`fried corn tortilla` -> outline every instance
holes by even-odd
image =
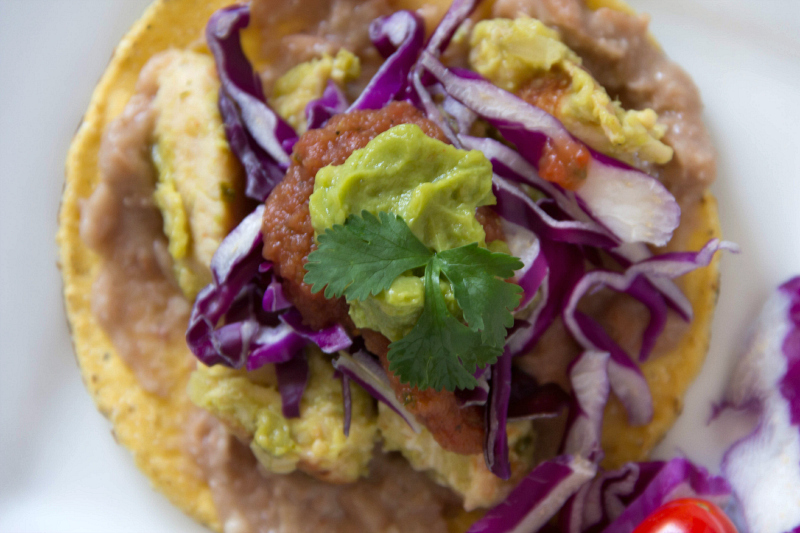
[[[66,166],[66,181],[59,218],[58,241],[66,307],[76,354],[85,384],[101,412],[112,422],[115,439],[131,451],[137,465],[158,489],[194,519],[220,532],[221,525],[209,487],[183,442],[184,426],[194,407],[186,394],[186,385],[192,369],[190,354],[181,333],[170,337],[160,352],[172,384],[161,395],[146,391],[122,359],[92,311],[90,297],[92,285],[100,267],[100,257],[83,242],[80,235],[81,206],[99,182],[98,153],[104,129],[120,113],[132,95],[140,70],[154,54],[172,48],[192,48],[202,51],[200,36],[212,12],[229,4],[231,0],[157,0],[120,42],[106,71],[95,90],[87,112],[70,148]],[[606,453],[604,467],[614,467],[631,460],[644,460],[681,413],[684,394],[700,370],[708,347],[711,324],[718,286],[718,257],[708,266],[677,280],[694,307],[695,317],[689,328],[671,349],[641,365],[653,395],[655,412],[652,422],[642,427],[629,427],[623,407],[613,398],[606,408],[602,445]],[[668,248],[696,250],[720,233],[716,202],[709,192],[684,209],[683,222]],[[465,515],[450,519],[451,530],[462,530],[476,515]],[[609,2],[590,2],[593,9]],[[433,10],[441,13],[442,5]]]

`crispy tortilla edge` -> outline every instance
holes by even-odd
[[[229,4],[231,0],[159,0],[150,5],[117,46],[106,69],[92,95],[89,106],[71,144],[66,161],[66,178],[59,214],[59,227],[56,240],[59,247],[59,265],[63,278],[64,303],[76,356],[84,383],[99,410],[111,423],[113,438],[131,452],[136,465],[147,475],[153,487],[165,495],[175,505],[199,522],[219,532],[221,527],[209,487],[185,446],[184,426],[192,408],[185,391],[190,368],[186,363],[187,347],[168,346],[164,354],[173,373],[181,378],[163,399],[142,389],[131,371],[120,358],[91,311],[91,287],[100,266],[100,257],[86,246],[80,238],[80,207],[99,181],[98,154],[103,132],[107,124],[120,114],[133,92],[141,69],[154,54],[172,47],[186,48],[200,42],[206,22],[214,11]]]
[[[613,395],[605,412],[602,440],[602,446],[606,454],[601,466],[613,470],[628,461],[644,461],[673,425],[683,409],[685,394],[701,370],[709,347],[712,322],[719,291],[719,265],[721,254],[717,253],[708,267],[699,269],[678,279],[678,284],[691,303],[694,311],[694,320],[679,342],[669,351],[651,359],[640,365],[653,395],[654,415],[650,424],[637,427],[629,426],[624,408]],[[693,213],[684,205],[684,212],[694,220],[696,227],[682,239],[676,239],[684,242],[687,250],[699,250],[712,238],[722,238],[716,199],[708,190],[691,208]]]

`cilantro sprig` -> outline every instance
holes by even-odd
[[[513,325],[513,310],[519,305],[522,289],[517,285],[507,281],[522,264],[520,260],[506,254],[491,252],[475,243],[436,253],[425,246],[411,231],[402,218],[382,211],[377,217],[364,210],[361,216],[349,216],[344,225],[334,225],[318,237],[318,249],[308,256],[304,281],[312,286],[312,292],[316,293],[324,289],[327,298],[344,296],[347,301],[362,300],[389,288],[394,280],[405,272],[424,267],[424,309],[412,330],[405,337],[390,344],[388,356],[391,370],[404,382],[423,389],[430,388],[437,390],[473,389],[478,383],[473,375],[477,368],[493,364],[502,353],[508,328]],[[463,314],[464,324],[449,311],[440,287],[442,273],[452,285],[454,297]]]
[[[425,266],[434,255],[411,231],[401,218],[384,212],[379,213],[380,219],[365,210],[361,217],[350,216],[343,225],[334,225],[318,237],[318,250],[309,255],[304,282],[312,286],[312,292],[316,293],[325,288],[325,298],[344,297],[349,301],[356,300],[363,301],[370,295],[376,295],[389,288],[394,280],[406,271]]]
[[[475,243],[437,253],[435,259],[440,265],[442,271],[452,285],[455,298],[463,312],[465,321],[473,331],[481,331],[483,343],[501,347],[505,344],[506,329],[511,327],[514,321],[512,313],[520,303],[522,289],[519,285],[504,281],[513,276],[515,271],[522,268],[523,264],[518,258],[502,253],[494,253]]]
[[[449,312],[439,285],[441,263],[434,259],[426,266],[424,280],[425,298],[423,311],[415,326],[406,336],[390,345],[389,355],[390,369],[403,381],[424,389],[428,388],[453,390],[457,388],[470,389],[475,388],[476,380],[473,376],[477,367],[493,364],[502,353],[502,347],[482,344],[481,333],[473,330],[460,322]]]

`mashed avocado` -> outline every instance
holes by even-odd
[[[518,480],[503,481],[487,469],[483,454],[463,455],[445,450],[438,444],[429,430],[423,428],[420,433],[415,433],[402,418],[384,404],[379,404],[378,426],[384,441],[383,450],[388,451],[398,451],[406,458],[415,470],[425,471],[439,484],[450,488],[463,497],[465,510],[492,507],[504,499]],[[510,422],[507,427],[509,450],[509,459],[513,472],[527,472],[532,465],[535,439],[531,421]]]
[[[363,301],[350,301],[350,316],[358,327],[367,327],[379,331],[391,341],[396,341],[408,334],[416,323],[422,311],[424,304],[424,284],[422,278],[409,274],[405,274],[393,282],[389,289]],[[451,285],[444,280],[440,280],[440,286],[449,312],[460,319],[462,312],[456,301]]]
[[[306,129],[306,122],[305,109],[309,102],[321,97],[329,78],[341,86],[358,78],[361,72],[360,61],[358,57],[345,49],[341,49],[334,58],[326,53],[321,58],[302,63],[294,67],[276,81],[269,103],[278,114],[293,126],[298,133],[302,134]]]
[[[300,418],[286,419],[282,414],[282,405],[272,364],[251,373],[219,366],[209,367],[200,366],[191,376],[188,392],[192,401],[221,419],[240,438],[251,441],[251,449],[260,462],[267,470],[277,473],[288,473],[298,469],[324,480],[337,483],[353,482],[367,473],[377,435],[376,420],[372,398],[362,389],[351,382],[352,420],[348,437],[343,434],[344,413],[341,382],[333,376],[333,370],[329,361],[316,347],[308,347],[307,352],[310,370],[309,381],[301,402]]]
[[[560,41],[558,33],[535,19],[523,17],[512,20],[506,19],[485,20],[476,25],[471,36],[470,63],[475,70],[500,87],[512,92],[518,92],[531,81],[549,74],[565,77],[566,86],[551,112],[560,120],[569,131],[596,150],[634,165],[642,162],[664,164],[672,158],[673,149],[660,141],[665,132],[665,126],[657,123],[658,115],[651,109],[625,111],[618,101],[612,101],[606,91],[581,65],[581,59]]]
[[[239,221],[244,212],[243,179],[241,168],[228,146],[217,104],[219,87],[213,59],[209,56],[187,51],[171,51],[171,60],[158,77],[158,91],[154,101],[157,113],[153,159],[159,175],[154,199],[161,211],[176,279],[186,297],[192,301],[199,290],[211,281],[210,260],[219,244]]]
[[[388,289],[362,302],[356,301],[350,302],[350,315],[357,327],[368,327],[378,330],[391,341],[399,340],[411,330],[422,312],[424,301],[424,287],[423,280],[419,277],[407,274],[396,279]]]
[[[474,215],[477,207],[496,203],[491,190],[492,166],[481,152],[460,150],[428,136],[416,125],[405,124],[397,126],[379,135],[364,148],[353,152],[343,165],[325,167],[317,173],[309,205],[312,224],[317,235],[335,224],[343,224],[348,216],[366,210],[372,213],[389,212],[399,215],[422,242],[437,252],[476,242],[485,246],[485,231]],[[392,340],[397,340],[412,328],[422,310],[424,300],[422,279],[408,274],[397,279],[388,290],[363,302],[351,301],[350,314],[357,327],[376,329]],[[447,284],[444,292],[452,311],[458,310]]]

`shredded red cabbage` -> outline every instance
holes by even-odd
[[[312,101],[307,105],[305,110],[307,121],[307,126],[308,130],[320,128],[325,125],[332,116],[345,112],[348,106],[347,98],[341,90],[333,80],[329,80],[321,98]]]
[[[596,463],[602,459],[603,453],[600,442],[604,409],[608,399],[610,389],[608,368],[609,360],[608,352],[585,351],[570,365],[569,376],[572,389],[572,403],[569,414],[568,428],[563,447],[563,453],[585,457]]]
[[[592,217],[585,204],[581,202],[574,192],[565,190],[558,185],[547,181],[540,177],[536,168],[523,158],[517,151],[494,139],[474,137],[460,134],[459,138],[466,148],[480,150],[492,163],[495,173],[506,179],[515,183],[528,185],[539,191],[556,202],[559,208],[568,218],[585,224],[587,230],[604,235],[613,242],[618,242],[617,238],[606,228]]]
[[[294,361],[308,343],[313,341],[328,353],[349,347],[352,342],[342,327],[337,325],[322,331],[314,331],[304,326],[296,310],[291,308],[274,276],[267,283],[265,276],[271,276],[271,264],[263,262],[261,255],[262,236],[261,225],[264,209],[262,204],[243,220],[223,241],[212,258],[211,268],[214,281],[200,292],[194,304],[186,336],[188,346],[197,358],[206,365],[220,364],[234,368],[256,369],[268,363],[275,363],[283,369],[279,371],[279,383],[285,413],[298,413],[299,401],[306,382],[300,379],[303,362]]]
[[[601,248],[611,248],[616,246],[617,242],[612,240],[604,233],[596,231],[592,225],[574,220],[558,220],[549,215],[539,204],[518,187],[496,174],[493,179],[493,191],[497,199],[497,204],[495,209],[500,216],[509,221],[529,229],[541,238],[578,245],[586,245]]]
[[[595,476],[596,468],[594,464],[580,457],[561,456],[552,460],[541,463],[514,489],[504,502],[489,511],[469,529],[467,533],[529,533],[537,531],[549,521],[575,492]]]
[[[524,290],[518,309],[525,309],[533,300],[539,290],[547,275],[547,262],[541,250],[540,241],[534,233],[528,229],[505,219],[501,219],[507,244],[512,255],[519,258],[523,262],[523,267],[515,273],[514,280]]]
[[[261,219],[264,207],[260,206],[249,215],[225,238],[213,257],[211,265],[214,282],[203,289],[198,295],[194,304],[186,335],[187,343],[190,349],[205,365],[222,364],[236,368],[242,367],[246,361],[247,354],[241,351],[249,347],[249,341],[255,334],[252,323],[228,324],[216,330],[218,324],[232,307],[235,299],[245,287],[258,273],[259,266],[262,262],[261,253]]]
[[[608,351],[611,355],[609,366],[609,376],[612,389],[619,398],[628,412],[629,420],[632,424],[646,424],[652,417],[652,399],[646,382],[638,366],[630,358],[608,335],[597,322],[577,310],[578,302],[596,286],[604,286],[620,292],[628,292],[635,296],[643,296],[636,291],[645,291],[647,286],[637,280],[643,275],[660,278],[670,278],[682,275],[700,267],[708,265],[716,251],[725,249],[734,251],[738,249],[733,244],[713,239],[697,252],[670,253],[646,259],[632,265],[623,273],[614,272],[598,269],[587,272],[573,288],[562,313],[562,317],[567,328],[579,344],[586,350]],[[660,310],[651,311],[651,317]]]
[[[199,293],[192,310],[186,336],[188,346],[195,356],[206,365],[220,364],[234,368],[254,369],[267,363],[285,362],[295,356],[308,342],[307,335],[298,333],[289,326],[280,323],[274,315],[270,315],[262,308],[264,296],[262,274],[268,274],[269,269],[262,267],[261,246],[262,242],[261,223],[264,209],[263,204],[245,218],[223,241],[212,258],[211,268],[214,281]]]
[[[305,325],[301,315],[296,309],[293,308],[288,311],[279,317],[281,321],[291,327],[297,334],[302,336],[315,343],[324,352],[330,354],[349,348],[353,343],[343,326],[336,324],[329,327],[323,330],[314,330]]]
[[[257,333],[249,346],[246,355],[246,368],[250,371],[255,370],[267,364],[274,364],[287,362],[302,352],[303,348],[309,343],[308,339],[294,331],[290,326],[281,323],[273,327],[265,327],[258,324]]]
[[[338,358],[333,362],[335,369],[357,383],[376,399],[384,403],[401,416],[416,433],[420,432],[422,427],[413,415],[398,401],[383,367],[368,352],[360,351],[352,355],[341,351]]]
[[[592,159],[587,169],[587,178],[575,194],[586,204],[594,219],[599,221],[623,242],[643,242],[659,245],[666,244],[679,223],[680,209],[674,198],[659,181],[641,172],[592,150]],[[513,143],[527,162],[537,168],[547,139],[575,141],[559,121],[551,115],[487,81],[476,77],[475,73],[448,69],[431,54],[423,51],[419,62],[444,88],[448,95],[458,100],[498,129],[505,139]],[[627,207],[623,211],[618,207],[621,203]]]
[[[780,533],[800,530],[800,505],[796,502],[800,490],[800,277],[795,277],[779,287],[766,303],[736,368],[727,393],[727,405],[745,412],[755,412],[759,415],[756,425],[748,435],[733,444],[723,457],[722,471],[731,484],[744,521],[749,531],[763,533]]]
[[[547,329],[560,314],[567,302],[567,298],[575,285],[584,274],[584,265],[583,256],[579,248],[554,241],[542,240],[540,243],[543,255],[546,261],[547,271],[542,287],[542,298],[531,316],[525,321],[520,320],[515,326],[507,339],[506,346],[515,356],[530,352]]]
[[[448,96],[441,88],[433,84],[431,76],[418,61],[412,69],[406,99],[424,110],[428,118],[438,124],[442,130],[455,147],[461,148],[462,144],[451,126],[440,111],[433,98],[434,93],[445,98],[445,105],[451,107],[458,102]],[[454,0],[426,44],[423,53],[438,58],[445,50],[458,29],[479,4],[481,0]],[[461,105],[461,109],[453,115],[457,117],[466,118],[461,111],[471,112],[465,106]],[[458,131],[464,133],[468,132],[468,127],[462,122]]]
[[[292,305],[285,295],[281,284],[274,276],[265,290],[262,302],[262,306],[265,311],[274,313],[286,310],[292,307]]]
[[[679,314],[683,320],[690,322],[693,318],[693,309],[691,303],[678,286],[670,278],[652,276],[647,274],[643,274],[649,282],[662,296],[669,307]],[[634,263],[655,257],[654,255],[644,243],[627,243],[606,252],[624,268],[628,268]]]
[[[285,418],[300,418],[300,405],[303,394],[307,385],[309,374],[309,365],[305,354],[300,354],[288,361],[276,364],[275,367],[279,391],[282,399],[282,413]]]
[[[453,0],[450,7],[434,31],[425,47],[425,52],[437,57],[445,51],[456,32],[477,7],[481,0]]]
[[[452,119],[459,139],[468,134],[478,117],[473,111],[445,93],[443,90],[440,91],[443,97],[442,108],[446,115]],[[441,86],[437,84],[433,87],[438,91]]]
[[[490,471],[502,479],[509,479],[511,474],[508,452],[507,431],[507,420],[511,387],[512,355],[506,350],[492,367],[491,380],[491,387],[486,409],[486,426],[484,452],[486,464]]]
[[[645,518],[659,507],[671,500],[686,497],[700,497],[725,508],[731,493],[729,485],[723,478],[711,475],[705,470],[682,458],[676,458],[666,462],[628,463],[619,470],[601,473],[591,482],[583,486],[564,508],[560,515],[560,528],[563,533],[631,533]]]
[[[424,24],[416,13],[404,10],[376,19],[370,26],[370,38],[383,56],[387,58],[362,93],[352,105],[349,110],[379,109],[398,98],[404,93],[407,86],[409,74],[416,63],[424,42]]]
[[[460,141],[453,130],[439,111],[431,96],[435,94],[444,96],[448,107],[458,102],[448,96],[440,87],[433,84],[433,77],[417,62],[413,69],[410,77],[411,83],[407,96],[408,100],[424,109],[429,119],[437,123],[456,147],[461,147]],[[423,51],[423,52],[437,59],[446,50],[456,32],[476,8],[481,0],[453,0],[447,12],[434,30]],[[466,133],[469,128],[460,128],[459,132]],[[467,107],[462,105],[461,109],[469,111]]]
[[[508,421],[523,420],[531,420],[545,418],[552,418],[558,416],[568,408],[570,403],[570,397],[559,385],[552,383],[540,385],[535,378],[516,368],[512,368],[512,377],[508,415]]]
[[[488,400],[490,387],[488,381],[491,376],[491,366],[487,366],[483,368],[477,368],[473,375],[477,381],[476,386],[472,389],[456,389],[454,393],[459,407],[480,406],[485,405]]]
[[[653,349],[658,338],[664,330],[667,320],[667,305],[664,298],[645,276],[638,276],[630,286],[626,292],[631,296],[641,302],[648,308],[649,314],[649,321],[642,337],[642,343],[639,355],[639,361],[645,361]]]
[[[234,153],[242,163],[247,175],[246,194],[255,200],[264,201],[271,190],[283,177],[289,164],[289,154],[298,137],[293,129],[267,105],[259,77],[254,71],[241,46],[240,31],[249,25],[250,11],[249,5],[234,5],[217,11],[212,15],[206,27],[206,43],[214,56],[221,85],[219,105],[229,143]]]
[[[653,417],[653,407],[652,398],[649,387],[639,367],[622,348],[620,348],[599,324],[587,315],[568,307],[571,313],[567,319],[566,310],[563,318],[571,334],[585,349],[605,352],[610,355],[607,372],[611,387],[627,411],[629,423],[633,425],[646,425]]]
[[[277,317],[282,324],[272,328],[262,327],[259,334],[255,339],[247,361],[247,370],[254,370],[268,363],[280,363],[290,360],[299,350],[309,342],[314,342],[324,353],[334,353],[339,350],[347,348],[353,343],[342,326],[337,324],[323,330],[313,330],[302,323],[302,318],[296,309],[293,308]]]

